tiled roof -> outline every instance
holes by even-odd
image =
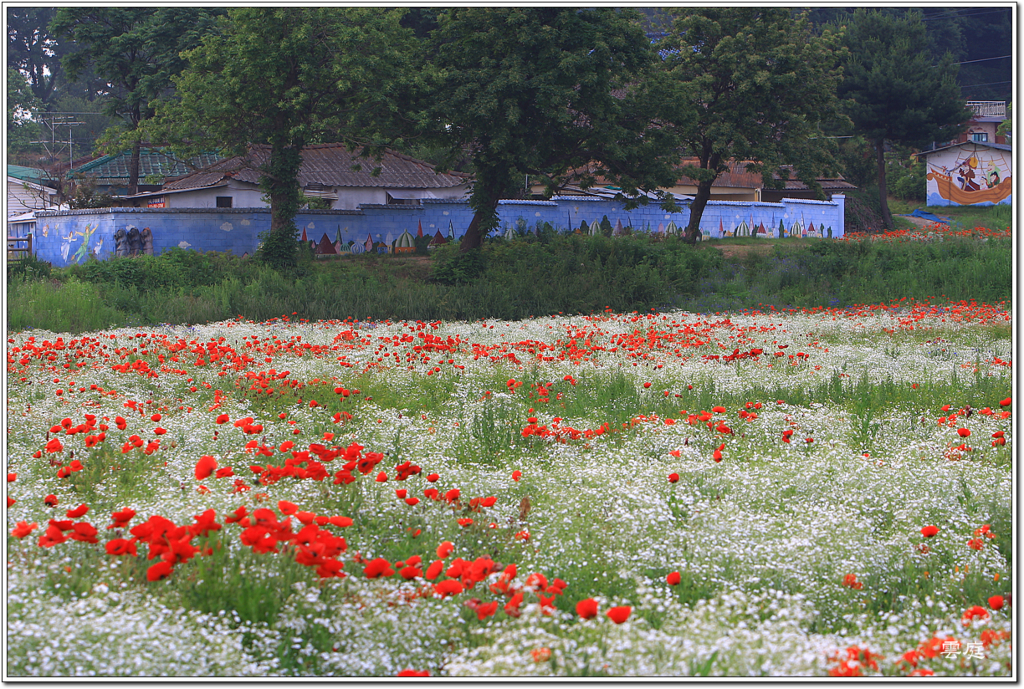
[[[748,172],[745,167],[747,161],[728,161],[729,171],[720,173],[713,183],[713,187],[744,188],[757,189],[762,187],[762,180],[760,174]],[[682,174],[677,183],[681,185],[697,185],[697,181]],[[679,167],[690,165],[699,166],[699,159],[694,158],[683,158],[680,162]]]
[[[203,154],[190,160],[191,166],[160,148],[142,148],[140,152],[139,167],[139,177],[140,181],[151,175],[167,178],[185,175],[195,169],[208,166],[222,159],[220,155],[211,153]],[[117,183],[115,180],[122,180],[126,183],[129,177],[129,167],[131,160],[131,150],[120,154],[107,155],[92,161],[74,170],[75,175],[79,173],[91,178]]]
[[[8,164],[7,167],[7,176],[14,177],[23,181],[28,181],[38,183],[49,180],[51,177],[44,169]]]
[[[318,144],[308,146],[303,149],[298,181],[303,189],[313,184],[334,187],[414,188],[419,189],[455,187],[466,183],[471,177],[463,173],[436,173],[431,164],[388,150],[379,162],[361,158],[342,144]],[[254,184],[259,182],[258,166],[268,159],[270,149],[266,146],[253,146],[247,160],[240,156],[222,160],[204,169],[165,184],[164,189],[183,189],[208,187],[228,177]],[[376,177],[370,173],[379,165],[380,171]]]

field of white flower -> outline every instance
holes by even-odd
[[[7,341],[6,676],[360,676],[364,675],[639,676],[1016,676],[1012,666],[1013,452],[1011,311],[1002,306],[898,304],[848,309],[705,315],[679,312],[545,317],[516,322],[228,322],[66,335],[35,330],[10,334]]]

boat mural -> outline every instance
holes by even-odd
[[[951,150],[952,157],[934,156],[928,159],[929,170],[926,174],[929,205],[992,205],[1012,202],[1012,167],[1009,159],[1009,152],[978,145],[970,148],[960,147]]]
[[[994,186],[983,189],[963,189],[954,182],[951,175],[944,174],[933,169],[927,173],[926,177],[929,182],[935,181],[935,189],[939,196],[947,201],[957,205],[968,205],[984,203],[998,204],[1009,197],[1012,192],[1012,176],[1001,180]]]

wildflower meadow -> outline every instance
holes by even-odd
[[[553,315],[514,321],[305,321],[283,316],[258,323],[238,318],[202,325],[123,328],[72,335],[33,330],[9,333],[7,341],[6,678],[72,676],[1013,676],[1012,311],[1008,304],[903,301],[850,307],[704,313],[679,311]]]

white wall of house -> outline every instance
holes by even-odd
[[[263,192],[256,186],[230,179],[227,186],[223,186],[159,194],[155,193],[150,196],[134,200],[138,206],[145,207],[162,202],[166,208],[216,208],[216,197],[232,197],[232,208],[260,208],[270,206],[263,200]],[[360,205],[382,205],[387,203],[389,191],[394,197],[420,199],[426,198],[461,199],[468,194],[468,184],[452,188],[432,189],[397,189],[340,187],[309,193],[309,196],[325,198],[331,201],[331,210],[357,210]]]
[[[7,176],[7,218],[23,214],[30,210],[44,209],[56,205],[56,190],[13,177]]]
[[[216,197],[231,197],[233,208],[267,207],[269,205],[263,199],[263,192],[256,187],[232,181],[225,187],[218,187],[162,194],[167,208],[217,208]],[[139,205],[146,206],[145,202]]]

